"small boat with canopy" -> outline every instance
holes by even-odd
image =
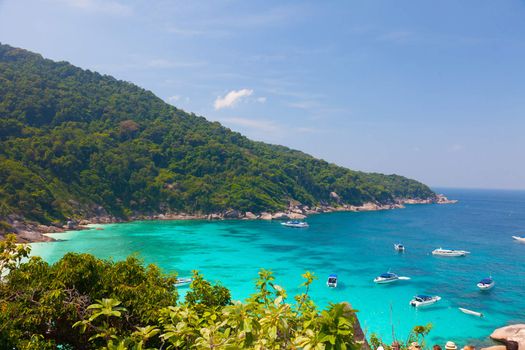
[[[417,295],[410,301],[410,305],[416,307],[427,306],[435,303],[440,300],[441,300],[441,297],[439,296],[419,295]]]
[[[374,282],[378,284],[385,284],[395,282],[399,280],[410,280],[410,278],[409,277],[399,276],[397,274],[390,272],[389,272],[381,274],[374,279]]]
[[[478,282],[477,287],[481,290],[488,290],[494,287],[495,283],[495,282],[492,277],[488,277],[490,278],[485,278]]]
[[[331,288],[337,288],[338,278],[337,274],[330,274],[328,277],[327,282],[327,286]]]

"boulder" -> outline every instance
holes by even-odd
[[[278,212],[272,215],[272,220],[288,220],[289,218],[288,214],[283,212]]]
[[[248,212],[245,213],[245,218],[248,219],[252,219],[250,220],[257,219],[257,216],[253,213],[248,211]]]
[[[241,216],[240,212],[234,209],[231,209],[224,212],[223,217],[226,219],[236,219],[240,217]]]
[[[64,228],[70,229],[74,229],[76,226],[76,222],[73,220],[68,220],[65,226],[67,226]]]
[[[496,329],[490,336],[494,340],[504,343],[507,349],[525,350],[525,324],[517,324]]]
[[[340,196],[335,192],[330,192],[330,194],[329,195],[331,199],[332,199],[338,203],[341,201]]]
[[[502,345],[497,345],[488,347],[484,348],[481,348],[481,350],[507,350],[506,346]]]
[[[265,220],[272,220],[272,215],[271,213],[263,212],[262,214],[261,212],[260,219]]]
[[[292,212],[294,213],[291,213],[287,214],[288,218],[291,219],[297,220],[301,220],[306,218],[306,215],[298,213]]]

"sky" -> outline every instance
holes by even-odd
[[[75,65],[132,82],[151,91],[169,103],[222,124],[253,139],[288,146],[352,169],[408,176],[435,187],[456,187],[525,189],[525,0],[462,0],[262,1],[48,0],[0,0],[0,42],[39,53],[48,58],[67,61]]]

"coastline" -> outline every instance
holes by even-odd
[[[423,199],[415,199],[399,198],[393,203],[386,204],[367,202],[359,206],[344,204],[336,206],[323,205],[310,208],[310,207],[297,202],[291,201],[289,207],[286,211],[253,213],[231,209],[218,213],[203,214],[199,213],[185,213],[179,212],[148,215],[142,214],[131,216],[125,219],[109,215],[99,216],[77,220],[68,220],[66,224],[61,226],[46,225],[24,221],[23,218],[17,217],[9,223],[15,230],[20,243],[49,242],[59,240],[46,235],[52,233],[61,233],[69,231],[92,229],[93,225],[139,221],[158,220],[270,220],[302,220],[311,215],[335,212],[362,212],[386,210],[401,209],[407,205],[426,204],[455,204],[458,200],[451,200],[439,193],[435,198]],[[339,196],[333,191],[331,197],[337,200]]]

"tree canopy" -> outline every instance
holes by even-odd
[[[11,214],[18,214],[42,223],[107,214],[123,218],[136,214],[152,214],[170,212],[209,213],[232,209],[257,212],[285,209],[291,199],[307,205],[335,204],[330,192],[336,192],[343,203],[357,205],[365,202],[390,203],[397,198],[431,198],[436,195],[425,185],[401,176],[373,174],[350,170],[284,147],[253,141],[220,125],[167,104],[150,92],[127,82],[76,67],[66,62],[55,62],[28,51],[0,44],[0,219]]]

